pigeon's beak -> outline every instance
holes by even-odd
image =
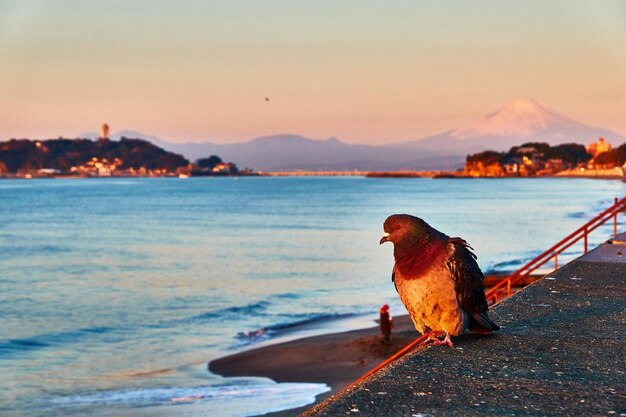
[[[379,244],[381,244],[381,245],[386,242],[390,240],[388,239],[390,235],[389,233],[384,233],[381,239],[380,240]]]

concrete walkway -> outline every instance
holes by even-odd
[[[491,316],[503,329],[492,336],[465,335],[455,338],[455,348],[431,347],[409,354],[356,386],[352,387],[305,412],[302,416],[479,416],[535,416],[552,415],[575,416],[626,416],[626,232],[616,238],[613,244],[604,244],[502,302],[492,310]]]

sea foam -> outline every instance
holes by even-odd
[[[175,387],[102,391],[88,394],[57,397],[50,400],[51,405],[66,409],[75,407],[94,406],[114,406],[135,407],[158,406],[183,407],[187,405],[202,405],[214,410],[218,410],[221,417],[243,417],[300,407],[313,403],[317,395],[330,391],[330,387],[324,384],[310,383],[278,383],[268,380],[261,383],[253,383],[218,385],[213,385],[179,388]]]

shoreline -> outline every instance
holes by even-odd
[[[6,180],[19,179],[23,180],[40,179],[72,179],[125,178],[176,178],[180,179],[195,178],[259,177],[268,178],[317,178],[322,177],[337,178],[354,177],[388,179],[410,179],[417,178],[440,179],[509,179],[556,178],[573,179],[626,180],[626,175],[617,173],[613,174],[601,173],[590,170],[583,174],[563,171],[547,175],[522,176],[516,175],[490,176],[474,176],[466,175],[461,172],[441,171],[300,171],[268,172],[249,174],[244,173],[223,175],[193,175],[181,177],[177,174],[163,175],[122,175],[100,176],[70,175],[34,175],[30,176],[20,175],[0,175],[0,180]]]
[[[294,416],[336,393],[417,338],[419,334],[415,329],[408,315],[403,315],[393,318],[395,327],[389,346],[380,342],[380,330],[375,322],[368,328],[307,337],[256,348],[212,360],[207,367],[210,372],[225,377],[266,377],[278,382],[296,382],[323,383],[329,386],[332,390],[317,397],[315,403],[298,408],[263,415],[269,417],[285,417]]]
[[[277,382],[324,382],[334,390],[340,389],[370,369],[367,365],[376,358],[383,360],[419,336],[412,323],[409,316],[405,314],[393,318],[394,329],[390,346],[380,342],[380,331],[376,322],[372,320],[372,325],[366,328],[304,337],[259,347],[252,348],[209,361],[208,368],[212,373],[227,377],[249,376],[270,378]],[[348,373],[340,372],[340,368],[355,368]],[[379,361],[374,361],[372,367],[377,365]],[[360,353],[357,355],[346,355],[349,353]],[[314,358],[323,359],[315,362]],[[353,373],[356,377],[352,378]]]
[[[266,377],[278,382],[324,383],[330,387],[330,391],[317,397],[315,403],[298,408],[263,415],[269,417],[293,417],[316,404],[337,393],[420,336],[407,313],[393,317],[394,328],[390,345],[383,344],[380,339],[380,329],[373,318],[370,327],[294,338],[254,347],[212,360],[206,365],[209,372],[225,377]],[[484,282],[488,288],[510,274],[502,272],[486,274]],[[518,290],[544,276],[534,275],[514,289]]]

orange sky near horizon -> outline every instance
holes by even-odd
[[[217,2],[189,1],[179,6],[163,0],[127,2],[9,0],[0,2],[0,141],[15,137],[45,138],[61,136],[70,137],[95,130],[106,120],[113,132],[127,128],[176,142],[190,141],[237,142],[268,134],[293,133],[320,139],[334,136],[348,143],[383,144],[416,139],[466,125],[518,97],[529,97],[578,121],[626,134],[626,2],[610,1],[444,2],[440,3],[404,1],[383,4],[374,1],[264,2],[229,1]]]

